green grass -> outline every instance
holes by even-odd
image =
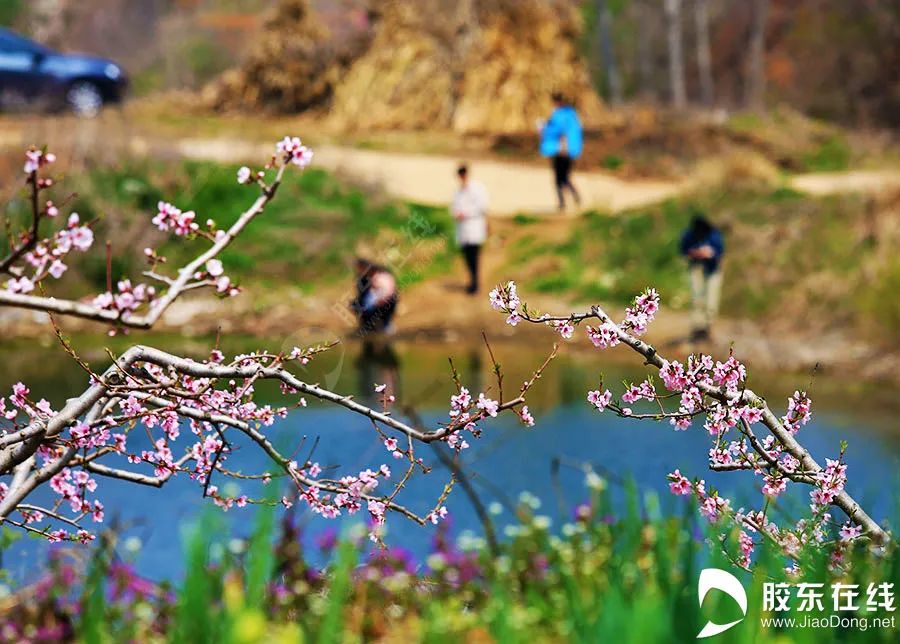
[[[621,155],[610,154],[603,158],[601,165],[603,168],[611,170],[616,170],[622,167],[625,163],[625,159]]]
[[[838,171],[848,169],[852,158],[852,150],[844,137],[839,135],[833,135],[822,141],[816,149],[803,155],[804,165],[808,171]]]
[[[861,148],[855,149],[847,130],[828,122],[801,115],[789,109],[777,108],[765,116],[750,112],[740,112],[730,116],[725,126],[725,131],[755,141],[758,151],[781,167],[803,172],[838,171],[857,165],[870,153]]]
[[[23,0],[4,0],[0,5],[0,26],[6,27],[10,27],[16,24],[22,13],[24,3]]]
[[[525,266],[539,258],[549,256],[557,258],[558,267],[533,278],[528,286],[538,291],[549,292],[567,292],[580,299],[625,302],[648,286],[653,285],[665,295],[681,294],[684,290],[681,264],[677,246],[677,233],[690,217],[685,209],[674,203],[668,203],[658,208],[639,213],[613,216],[597,212],[588,213],[577,223],[567,239],[559,243],[544,243],[536,238],[524,238],[512,248],[509,260],[513,266]]]
[[[535,216],[523,213],[517,213],[513,218],[513,222],[518,225],[524,226],[536,223],[541,219]]]
[[[583,514],[558,529],[525,498],[516,510],[517,523],[506,530],[508,536],[493,553],[478,537],[456,544],[443,533],[425,562],[416,562],[397,549],[367,549],[364,542],[342,541],[336,547],[324,546],[329,561],[321,571],[303,560],[294,523],[284,521],[281,535],[274,535],[271,509],[262,512],[246,548],[237,554],[224,546],[234,536],[222,533],[220,523],[209,514],[186,535],[186,574],[170,596],[166,586],[151,586],[134,593],[133,571],[110,568],[109,548],[98,549],[87,577],[68,588],[61,580],[67,576],[57,569],[49,578],[51,590],[23,610],[11,611],[2,621],[24,630],[39,615],[47,625],[58,619],[72,620],[81,641],[238,642],[463,641],[530,642],[691,642],[708,620],[720,623],[741,620],[721,642],[893,642],[893,628],[845,629],[762,626],[761,617],[802,617],[795,594],[790,613],[763,613],[763,583],[850,583],[862,586],[897,580],[900,569],[893,547],[878,555],[864,546],[846,548],[844,568],[829,570],[826,551],[809,550],[800,559],[801,577],[789,577],[785,571],[785,556],[773,546],[757,546],[752,574],[732,565],[737,535],[724,526],[711,527],[687,504],[674,514],[664,514],[656,495],[626,484],[624,502],[614,502],[599,478]],[[697,583],[701,569],[719,567],[738,577],[748,594],[747,616],[722,592],[712,591],[701,605],[697,600]],[[830,593],[814,616],[826,618],[834,613]],[[842,616],[890,617],[885,610],[868,613],[863,609]],[[723,542],[713,536],[725,529]]]
[[[856,296],[856,300],[863,314],[878,331],[883,332],[890,341],[900,344],[900,300],[897,296],[900,291],[900,261],[895,257],[881,266],[870,288],[861,290]]]
[[[541,220],[521,213],[512,219],[516,231],[505,252],[503,274],[516,277],[526,288],[569,296],[577,300],[623,304],[650,285],[659,290],[667,306],[685,309],[690,302],[684,262],[678,251],[678,239],[694,212],[703,211],[725,232],[726,248],[723,312],[728,317],[758,319],[774,314],[813,319],[832,325],[851,325],[896,343],[900,314],[894,304],[898,268],[884,259],[898,240],[892,227],[884,225],[890,209],[857,194],[811,199],[785,186],[770,191],[708,192],[617,215],[591,211],[570,224],[563,237],[544,238]],[[352,258],[360,253],[393,268],[403,288],[447,271],[454,259],[452,222],[446,209],[393,201],[342,181],[323,170],[288,173],[277,198],[221,256],[227,272],[243,286],[259,286],[262,292],[290,288],[306,293],[350,280]],[[255,198],[256,189],[236,184],[236,167],[204,162],[163,163],[131,161],[114,168],[98,168],[61,180],[57,193],[77,192],[70,206],[86,219],[99,219],[95,226],[98,244],[113,240],[112,278],[139,277],[144,267],[142,251],[145,246],[158,247],[173,268],[198,252],[207,242],[178,240],[155,230],[150,221],[163,197],[185,210],[195,210],[201,223],[212,217],[221,228],[230,225]],[[94,290],[105,288],[107,268],[103,252],[77,257],[78,263],[65,280],[81,274]],[[14,221],[25,221],[25,203],[18,198],[5,206]],[[822,166],[835,163],[833,150],[819,155]]]
[[[787,187],[768,192],[708,193],[616,215],[588,211],[561,242],[546,242],[537,233],[520,236],[510,247],[507,259],[509,274],[531,275],[523,281],[528,288],[548,292],[563,292],[579,300],[626,304],[647,286],[658,288],[667,306],[686,309],[690,299],[684,260],[678,251],[680,236],[695,212],[705,212],[724,232],[726,244],[723,310],[727,316],[755,319],[784,314],[817,318],[822,323],[857,325],[897,339],[894,329],[900,328],[900,313],[889,294],[897,287],[899,271],[895,262],[884,262],[885,251],[897,242],[888,228],[879,223],[890,216],[888,210],[857,194],[811,199]],[[529,266],[540,266],[542,270],[529,272]]]
[[[323,170],[309,169],[304,172],[288,172],[276,198],[243,232],[241,238],[220,255],[229,275],[244,283],[252,281],[270,285],[326,284],[348,278],[353,257],[360,252],[394,268],[403,284],[413,283],[446,268],[452,256],[452,223],[445,209],[390,201],[341,181]],[[176,239],[155,231],[150,221],[155,214],[158,200],[168,200],[184,210],[194,210],[201,225],[211,217],[221,229],[231,225],[254,200],[259,191],[235,182],[236,167],[205,162],[187,162],[171,165],[149,162],[129,162],[120,167],[93,169],[63,186],[78,193],[71,206],[86,219],[100,219],[95,229],[99,240],[113,238],[113,276],[138,275],[143,268],[141,250],[147,245],[158,247],[172,266],[193,256],[207,242]],[[105,258],[98,254],[80,265],[84,275],[97,287],[104,286],[106,278]]]

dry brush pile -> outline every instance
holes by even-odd
[[[240,69],[232,71],[207,91],[209,102],[217,108],[258,109],[289,112],[328,107],[330,121],[343,130],[451,128],[458,132],[503,133],[533,131],[535,120],[545,117],[550,107],[550,92],[559,91],[573,99],[587,123],[596,123],[604,113],[576,44],[582,24],[576,4],[570,0],[492,0],[451,3],[444,0],[392,0],[373,4],[366,16],[372,28],[339,45],[317,19],[307,0],[283,0],[270,18],[255,50]]]
[[[259,110],[270,112],[298,112],[325,105],[331,100],[335,85],[354,57],[358,56],[364,44],[364,39],[350,38],[340,43],[336,42],[327,26],[316,17],[308,0],[281,0],[264,21],[262,31],[240,67],[230,70],[204,90],[204,102],[216,109]]]

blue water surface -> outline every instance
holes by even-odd
[[[665,475],[676,468],[689,477],[702,477],[739,505],[760,506],[760,480],[751,473],[711,473],[706,465],[710,438],[700,424],[686,432],[676,432],[666,423],[641,422],[594,411],[583,399],[588,385],[576,365],[563,363],[545,376],[554,395],[541,397],[533,406],[538,425],[528,429],[509,413],[484,424],[484,434],[462,453],[460,464],[483,504],[501,510],[493,516],[501,534],[503,525],[515,523],[513,509],[521,492],[528,491],[542,502],[539,512],[550,517],[555,530],[571,518],[571,507],[587,498],[584,469],[588,466],[606,478],[615,498],[621,498],[624,481],[633,480],[642,494],[658,494],[666,511],[682,512],[686,498],[670,496]],[[250,535],[257,510],[252,507],[221,512],[202,496],[202,486],[181,474],[160,489],[101,478],[100,496],[106,508],[105,526],[115,526],[120,534],[118,554],[133,561],[139,573],[153,579],[177,579],[183,570],[183,538],[209,508],[224,517],[223,542]],[[838,411],[817,412],[813,421],[802,430],[801,439],[818,461],[837,456],[841,439],[851,442],[846,455],[851,492],[878,519],[896,517],[894,494],[900,457],[896,432],[876,429],[877,421]],[[399,477],[404,462],[391,459],[369,421],[346,411],[312,402],[265,430],[274,444],[303,462],[315,443],[312,459],[341,473],[353,473],[387,463]],[[434,468],[428,475],[416,474],[396,500],[421,515],[430,511],[451,475],[428,445],[418,445],[415,452]],[[349,375],[357,384],[342,382],[364,399],[368,381],[392,379],[406,392],[435,385],[415,365],[415,351],[385,377],[383,365],[359,365]],[[42,540],[24,539],[3,552],[3,566],[18,580],[34,579],[46,567],[47,553],[52,547]],[[428,553],[435,526],[420,526],[395,514],[389,517],[386,543],[404,548],[421,558]],[[302,526],[308,555],[316,562],[315,542],[325,531],[348,531],[350,523],[361,523],[363,513],[349,520],[328,521],[311,515],[299,505],[293,509]],[[483,532],[469,497],[458,485],[446,501],[453,532]],[[237,449],[226,465],[246,473],[261,473],[272,469],[265,455],[248,443],[234,443]],[[454,387],[443,374],[437,382],[443,388],[419,414],[430,428],[448,417],[436,400],[445,400]],[[216,483],[225,494],[245,493],[257,498],[267,494],[259,482],[216,478]],[[778,501],[801,509],[807,502],[807,490],[801,488]],[[133,431],[129,439],[129,450],[149,449],[150,439],[141,431]],[[475,369],[463,367],[463,376],[477,390],[484,367],[475,360]],[[45,489],[35,494],[32,502],[50,501],[53,493]],[[126,466],[124,458],[114,455],[104,462],[112,466]],[[272,479],[279,498],[287,488],[282,480]],[[126,549],[129,538],[140,540],[137,552]],[[190,441],[186,427],[181,443]]]

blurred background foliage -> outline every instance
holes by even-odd
[[[277,528],[272,508],[262,510],[248,538],[227,534],[214,514],[209,514],[184,532],[185,576],[175,584],[152,582],[137,575],[128,561],[130,550],[108,538],[87,562],[67,557],[65,549],[54,551],[47,575],[16,595],[1,599],[0,636],[9,641],[24,637],[30,641],[66,641],[77,631],[80,642],[177,642],[208,643],[402,641],[451,642],[595,642],[600,634],[616,633],[616,641],[633,643],[693,641],[707,620],[724,623],[743,618],[737,606],[722,593],[710,593],[702,604],[697,603],[696,578],[705,566],[729,569],[738,549],[736,531],[720,539],[690,503],[674,514],[664,513],[654,493],[639,494],[631,483],[615,503],[604,479],[590,472],[585,502],[558,517],[559,529],[534,496],[523,492],[504,541],[495,548],[468,532],[454,539],[445,525],[432,532],[431,553],[419,561],[402,549],[369,545],[364,530],[322,534],[311,551],[304,551],[299,526],[289,512]],[[886,610],[867,611],[863,591],[857,611],[836,612],[828,592],[821,612],[800,613],[795,596],[789,613],[763,612],[763,583],[808,581],[858,584],[863,588],[899,578],[895,552],[877,553],[863,547],[849,548],[840,567],[810,551],[801,558],[802,575],[788,574],[784,555],[761,545],[753,573],[735,570],[748,593],[748,614],[727,635],[730,642],[893,642],[892,628],[817,628],[762,625],[764,617],[890,617]]]
[[[714,83],[714,105],[732,109],[746,105],[750,70],[747,63],[755,13],[765,3],[764,61],[767,101],[771,104],[786,103],[807,114],[856,126],[898,126],[900,99],[900,6],[890,0],[721,0],[707,3],[711,76]],[[118,0],[33,0],[5,0],[0,7],[0,21],[70,50],[87,50],[121,60],[132,73],[138,92],[178,89],[198,89],[216,78],[226,67],[237,65],[248,52],[266,41],[265,12],[276,6],[309,6],[324,30],[322,46],[336,56],[343,55],[340,43],[353,39],[370,40],[382,17],[391,13],[388,8],[410,0]],[[609,50],[614,54],[621,98],[669,101],[670,77],[666,44],[667,16],[657,0],[562,0],[582,11],[581,47],[598,90],[612,99],[597,11],[607,10],[610,22]],[[684,39],[685,81],[688,97],[703,96],[701,72],[693,58],[700,25],[695,15],[701,0],[681,0],[677,17]],[[439,1],[430,20],[451,19],[458,5],[448,0],[442,10]],[[50,27],[45,23],[49,11],[60,15]]]

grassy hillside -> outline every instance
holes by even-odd
[[[896,225],[898,198],[876,201],[857,195],[813,199],[785,188],[772,191],[733,193],[712,192],[616,216],[591,211],[577,220],[563,237],[552,240],[542,223],[527,217],[516,218],[521,231],[512,239],[507,259],[508,274],[523,276],[528,287],[545,292],[568,292],[578,299],[623,303],[648,285],[655,285],[669,304],[685,308],[690,300],[683,261],[678,252],[679,235],[695,212],[704,212],[725,231],[726,240],[725,283],[722,308],[728,317],[756,319],[769,316],[775,324],[802,324],[820,328],[851,324],[873,334],[891,334],[893,341],[900,340],[900,310],[893,295],[900,284],[900,262],[893,253],[900,235]]]
[[[900,341],[900,306],[895,295],[900,284],[900,262],[893,251],[900,240],[900,229],[896,224],[900,197],[873,199],[857,195],[811,198],[790,190],[761,188],[737,190],[708,189],[700,194],[615,216],[593,210],[575,219],[520,217],[493,221],[486,280],[516,278],[529,290],[557,293],[584,302],[624,303],[649,284],[660,290],[667,305],[686,309],[689,303],[684,264],[677,250],[680,235],[693,213],[704,212],[725,231],[726,249],[723,313],[730,318],[767,319],[778,328],[810,326],[814,329],[850,327],[895,345]],[[362,254],[394,267],[403,287],[445,273],[456,262],[451,218],[445,209],[389,201],[374,191],[353,186],[320,169],[289,174],[277,198],[222,257],[229,274],[263,295],[277,287],[309,291],[348,280],[353,256]],[[194,209],[201,223],[210,217],[227,227],[256,196],[255,190],[235,183],[235,167],[203,162],[128,162],[114,169],[99,168],[65,178],[57,194],[69,189],[78,192],[70,206],[85,218],[101,218],[95,227],[99,244],[113,239],[113,277],[138,276],[143,269],[142,248],[153,245],[170,257],[170,267],[207,243],[171,239],[151,226],[157,203],[163,196],[183,209]],[[106,268],[103,253],[94,253],[77,270],[93,291],[105,286]],[[23,210],[25,202],[13,201],[7,211]]]
[[[354,255],[362,254],[395,267],[401,282],[408,285],[447,267],[451,252],[451,221],[444,210],[424,206],[388,201],[340,181],[334,176],[316,168],[301,173],[289,171],[277,197],[221,257],[229,274],[244,283],[251,281],[263,286],[311,287],[347,278]],[[95,229],[99,243],[113,239],[114,275],[138,275],[143,268],[142,249],[146,246],[158,247],[172,265],[197,253],[208,242],[172,239],[150,224],[159,200],[166,199],[184,210],[194,210],[201,224],[212,217],[222,229],[234,222],[259,194],[255,188],[239,185],[235,179],[237,167],[201,162],[166,164],[155,162],[129,162],[119,167],[98,169],[67,179],[60,189],[78,192],[70,207],[86,219],[101,218]],[[106,269],[103,253],[96,253],[81,266],[83,276],[98,288],[106,284]]]

